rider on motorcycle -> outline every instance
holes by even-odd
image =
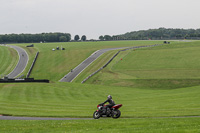
[[[115,105],[115,103],[112,99],[112,96],[110,95],[108,95],[107,100],[100,105],[103,105],[108,102],[109,104],[105,106],[103,110],[105,110],[105,112],[107,112],[107,108],[110,108]]]

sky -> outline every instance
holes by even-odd
[[[9,34],[14,33],[18,34],[23,33],[31,33],[56,32],[70,33],[73,39],[75,35],[83,36],[81,35],[86,35],[88,39],[98,39],[100,35],[116,35],[123,34],[127,32],[142,30],[153,29],[162,27],[169,28],[182,28],[187,29],[191,28],[196,29],[200,28],[200,19],[199,15],[200,11],[199,4],[200,6],[200,0],[0,0],[0,34]]]

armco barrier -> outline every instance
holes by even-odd
[[[153,45],[141,46],[126,48],[128,49],[119,50],[107,63],[102,67],[96,71],[94,72],[82,81],[81,83],[85,83],[88,79],[100,71],[108,65],[120,52],[125,51],[132,49],[140,48],[149,47],[153,47],[161,45],[164,45],[162,44],[157,44]]]
[[[29,77],[31,73],[33,68],[38,56],[39,52],[37,52],[33,62],[27,74],[26,78],[30,78]]]

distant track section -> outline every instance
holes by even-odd
[[[94,61],[100,56],[104,53],[111,50],[124,49],[128,47],[121,47],[119,48],[111,48],[99,50],[95,52],[80,64],[74,69],[66,75],[59,81],[61,82],[71,82],[85,69]]]
[[[26,51],[20,47],[11,45],[8,46],[12,48],[13,48],[18,52],[19,60],[17,65],[13,71],[6,76],[9,78],[14,78],[21,74],[23,72],[27,65],[29,59],[28,55]]]
[[[164,45],[162,44],[157,44],[153,45],[143,46],[127,47],[111,48],[99,50],[95,52],[80,64],[74,69],[66,75],[59,81],[62,82],[71,82],[85,69],[100,56],[104,53],[108,51],[114,50],[123,49],[122,51],[123,51],[136,48],[151,47],[159,46],[160,45]]]

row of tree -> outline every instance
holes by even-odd
[[[10,34],[0,35],[0,43],[28,43],[45,42],[67,42],[71,41],[71,34],[67,33],[43,33],[39,34]],[[75,41],[78,41],[80,39],[78,35],[77,34],[74,38]],[[81,38],[82,41],[86,41],[86,37],[84,34]]]
[[[109,35],[100,36],[99,39],[100,40],[154,40],[171,39],[200,39],[200,29],[178,29],[168,28],[170,29],[162,28],[158,28],[160,29],[155,29],[143,30],[130,32],[120,35],[111,36]]]

